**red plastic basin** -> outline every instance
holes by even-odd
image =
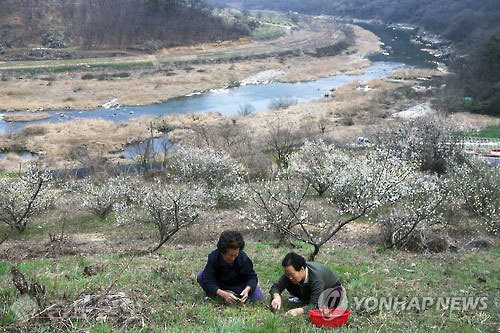
[[[335,308],[331,309],[317,309],[309,311],[308,313],[314,325],[318,327],[340,327],[344,325],[348,320],[350,314],[350,310],[338,309]]]

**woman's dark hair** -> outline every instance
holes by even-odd
[[[304,258],[300,255],[294,252],[289,252],[284,258],[282,262],[282,267],[287,267],[291,265],[296,271],[300,271],[302,267],[306,268],[306,262]]]
[[[227,230],[229,231],[223,231],[220,236],[217,245],[217,249],[223,254],[229,249],[239,248],[240,252],[244,248],[245,244],[243,237],[240,232],[231,230]]]

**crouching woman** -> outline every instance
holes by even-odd
[[[258,279],[251,260],[243,250],[245,243],[241,233],[234,231],[225,231],[221,233],[216,249],[209,254],[207,263],[203,271],[198,274],[197,281],[209,297],[221,296],[226,302],[231,303],[239,301],[243,303],[247,301],[254,302],[261,301],[263,298],[261,291],[257,285]]]

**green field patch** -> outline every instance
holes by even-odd
[[[0,276],[1,276],[10,272],[11,266],[12,268],[11,264],[4,262],[0,262]]]
[[[457,135],[467,137],[489,138],[494,139],[500,139],[500,124],[495,124],[497,125],[490,125],[478,130],[465,132],[460,132],[456,133]]]
[[[134,325],[127,327],[127,331],[189,332],[193,331],[214,332],[322,332],[312,326],[306,315],[288,319],[281,314],[273,314],[268,309],[269,296],[268,292],[273,282],[282,274],[281,259],[291,249],[284,247],[277,249],[272,241],[248,242],[245,250],[254,262],[254,266],[259,276],[259,285],[266,299],[261,304],[235,305],[226,305],[221,299],[203,300],[204,293],[196,282],[196,275],[203,267],[213,246],[167,246],[156,254],[123,256],[118,253],[78,257],[32,260],[18,265],[29,281],[36,281],[47,287],[47,303],[78,300],[83,294],[97,294],[112,286],[112,292],[125,292],[144,313],[145,327]],[[318,256],[317,261],[327,264],[340,276],[347,293],[350,306],[353,312],[344,331],[376,332],[375,327],[392,331],[424,332],[433,327],[440,327],[442,331],[492,331],[492,324],[500,316],[493,306],[482,312],[454,312],[430,309],[422,311],[372,311],[363,307],[354,309],[354,298],[390,296],[403,298],[417,296],[472,296],[486,293],[491,301],[499,297],[499,275],[496,266],[500,253],[499,249],[474,252],[459,255],[448,253],[429,257],[388,250],[379,254],[371,249],[351,249],[332,247],[325,247]],[[3,326],[10,327],[17,320],[7,311],[19,296],[11,281],[9,270],[12,264],[4,263],[0,266],[0,308]],[[115,331],[120,329],[119,324],[81,321],[75,321],[73,328],[94,331]],[[56,322],[37,322],[36,331],[52,331],[56,326]],[[91,265],[99,266],[102,270],[89,277],[83,273],[84,267]],[[293,250],[306,255],[310,249],[300,247]],[[477,277],[486,277],[487,282],[478,282]],[[288,310],[291,306],[285,301],[283,307]],[[284,292],[283,299],[288,299],[288,293]]]
[[[259,40],[272,39],[278,38],[284,35],[284,31],[283,28],[275,26],[263,26],[254,30],[251,35],[251,38],[255,40]]]

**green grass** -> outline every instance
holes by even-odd
[[[500,124],[495,124],[497,125],[490,125],[484,128],[477,130],[478,131],[464,132],[458,133],[458,135],[462,136],[471,137],[492,138],[496,139],[500,139]]]
[[[16,172],[0,172],[0,178],[16,178],[21,176],[25,174],[24,173]]]
[[[259,40],[277,38],[283,35],[284,34],[283,29],[284,28],[273,26],[263,26],[256,29],[252,32],[251,37],[252,39]]]
[[[103,70],[125,70],[130,69],[149,68],[153,68],[154,66],[153,62],[149,61],[143,62],[134,62],[112,63],[102,62],[104,63],[70,65],[62,64],[56,64],[40,63],[37,68],[22,68],[14,70],[14,71],[31,75],[37,75],[51,73],[59,74],[68,72],[84,70],[82,71]]]
[[[278,12],[266,11],[264,11],[260,13],[262,14],[253,13],[254,15],[261,24],[270,24],[283,26],[287,26],[291,27],[296,25],[293,21],[283,14]]]
[[[209,245],[189,245],[179,249],[174,246],[167,246],[156,254],[139,257],[104,254],[81,257],[65,257],[30,260],[17,264],[13,262],[0,262],[0,325],[6,328],[15,328],[17,318],[11,311],[11,307],[20,298],[11,281],[10,268],[15,265],[32,281],[37,281],[47,287],[47,303],[72,302],[84,294],[100,292],[113,284],[113,291],[122,291],[130,297],[143,315],[145,325],[129,326],[128,331],[147,332],[323,332],[313,327],[306,316],[291,318],[269,312],[267,307],[269,300],[267,293],[271,285],[282,273],[280,259],[290,250],[286,248],[276,248],[269,242],[248,242],[246,251],[253,260],[255,268],[259,276],[259,284],[266,298],[263,303],[243,306],[227,305],[218,300],[202,301],[203,293],[196,281],[196,275],[204,266],[207,254],[213,249]],[[344,332],[406,331],[411,332],[426,332],[436,329],[446,332],[492,332],[500,319],[498,308],[493,305],[483,311],[451,311],[430,309],[423,311],[388,311],[378,312],[354,309],[354,297],[379,296],[471,296],[488,294],[490,302],[500,297],[500,269],[498,265],[500,249],[467,253],[450,253],[432,256],[424,256],[395,251],[377,253],[375,249],[350,249],[325,247],[321,251],[316,260],[326,264],[339,274],[347,291],[352,313]],[[63,327],[98,332],[112,332],[122,328],[121,324],[110,321],[104,323],[75,319]],[[53,331],[61,328],[62,322],[54,320],[29,323],[31,331]],[[83,268],[91,264],[99,265],[104,268],[97,274],[89,277],[83,274]],[[295,251],[305,255],[311,250],[309,246],[302,244]],[[477,282],[480,277],[487,282]]]

